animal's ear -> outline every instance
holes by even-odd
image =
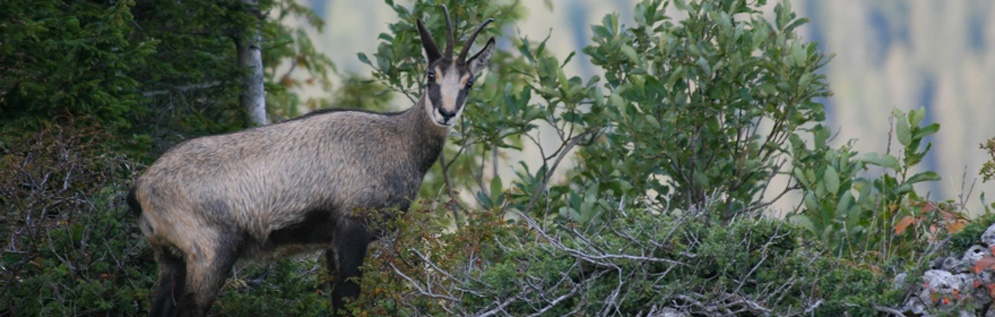
[[[426,56],[429,64],[441,58],[438,48],[430,34],[425,28],[420,19],[418,19],[416,24],[418,29],[422,45],[425,51]]]
[[[467,62],[470,70],[475,75],[479,74],[483,69],[487,67],[496,48],[495,40],[492,36],[488,41],[484,48],[476,54]]]

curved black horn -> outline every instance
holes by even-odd
[[[489,18],[484,21],[481,25],[477,27],[464,44],[464,45],[457,59],[458,63],[465,63],[465,59],[467,54],[475,39],[478,34],[483,28],[494,20],[493,18]]]
[[[448,9],[446,5],[441,5],[445,15],[447,30],[447,40],[445,52],[444,57],[452,57],[453,52],[454,48],[454,42],[453,28],[451,23],[450,16]]]
[[[441,58],[441,56],[435,43],[427,29],[424,26],[420,19],[416,19],[416,23],[422,45],[426,53],[429,62],[432,62]]]

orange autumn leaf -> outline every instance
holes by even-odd
[[[955,221],[951,223],[947,224],[947,229],[948,233],[952,234],[956,233],[960,231],[964,228],[967,223],[967,221],[962,219],[962,220]]]
[[[283,87],[291,87],[295,85],[296,84],[296,80],[293,79],[288,77],[289,76],[285,76],[281,78],[280,83]]]
[[[995,264],[995,257],[987,256],[986,256],[981,259],[977,261],[973,269],[974,273],[979,273]]]
[[[914,217],[910,216],[904,216],[895,226],[895,232],[896,234],[900,234],[906,230],[911,224],[915,223],[916,219]]]
[[[869,268],[870,269],[876,274],[880,275],[884,273],[878,266],[874,265],[870,265]]]

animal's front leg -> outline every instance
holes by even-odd
[[[326,258],[330,274],[334,277],[331,293],[332,309],[337,314],[339,309],[344,309],[344,298],[356,298],[360,293],[358,281],[361,277],[360,267],[363,263],[370,240],[370,234],[362,225],[350,224],[335,234],[333,247],[327,251]]]

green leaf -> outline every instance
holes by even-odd
[[[707,60],[703,57],[699,57],[696,61],[696,64],[701,70],[705,75],[705,77],[711,77],[712,73],[712,69]]]
[[[898,117],[895,127],[896,136],[898,140],[902,145],[907,147],[911,144],[912,140],[912,136],[910,130],[909,123],[906,117]]]
[[[526,36],[520,39],[522,43],[518,48],[519,51],[530,63],[535,64],[536,62],[535,56],[531,53],[530,42]],[[594,28],[596,34],[599,28]]]
[[[576,52],[577,51],[571,51],[561,64],[560,66],[561,68],[565,67],[574,56],[575,56]]]
[[[927,172],[918,173],[912,176],[906,180],[906,184],[913,184],[926,181],[938,181],[942,178],[936,173],[932,171],[925,171]]]
[[[566,93],[569,89],[569,82],[563,70],[563,68],[557,68],[557,77],[559,84],[559,89],[563,92],[561,93]]]
[[[791,55],[796,66],[797,65],[803,65],[807,59],[807,53],[806,51],[799,42],[793,42],[791,48]]]
[[[675,0],[674,3],[675,6],[678,10],[683,11],[688,11],[688,8],[686,2],[683,0]]]
[[[791,144],[792,150],[794,155],[798,156],[802,153],[798,153],[806,150],[805,145],[801,138],[797,133],[794,133],[789,136],[789,143]]]
[[[810,83],[813,77],[813,73],[803,73],[799,80],[799,87],[807,87]]]
[[[500,176],[496,175],[491,179],[490,190],[490,198],[494,203],[494,207],[500,207],[501,203],[503,203],[503,195],[502,197],[503,189],[503,185]]]
[[[637,54],[634,49],[630,46],[626,45],[623,45],[620,49],[623,54],[627,57],[632,64],[639,64],[639,58]]]
[[[853,216],[852,210],[857,206],[852,206],[854,200],[852,192],[849,190],[845,190],[838,201],[836,207],[835,214],[839,217],[847,217],[848,220],[856,220],[854,214]]]
[[[899,109],[898,108],[894,108],[891,113],[891,116],[897,119],[905,116],[905,113]]]
[[[819,124],[814,127],[812,133],[813,131],[815,145],[816,149],[821,149],[827,145],[827,141],[831,136],[831,131],[823,125]]]
[[[934,123],[918,129],[917,129],[912,138],[915,139],[922,139],[923,137],[937,133],[941,126],[937,123]]]
[[[622,108],[625,104],[623,98],[616,93],[614,93],[609,96],[609,101],[611,105],[617,108]]]
[[[784,28],[784,32],[790,32],[794,30],[796,28],[809,22],[809,19],[805,18],[800,18],[802,19],[797,19],[791,22]]]
[[[883,155],[876,153],[871,152],[864,155],[861,159],[863,162],[884,167],[890,168],[897,171],[901,169],[898,159],[891,155],[887,154]]]
[[[813,223],[808,216],[801,214],[793,215],[790,218],[791,221],[798,226],[814,233],[817,232]]]
[[[914,109],[909,112],[909,119],[911,126],[917,126],[921,123],[925,116],[925,109],[921,108],[917,109]]]
[[[907,193],[912,192],[913,188],[913,187],[911,183],[903,183],[896,190],[898,194],[903,194]]]
[[[839,189],[840,183],[839,175],[835,168],[828,166],[825,171],[823,177],[823,181],[828,191],[833,194],[837,193]]]
[[[805,194],[803,201],[805,206],[808,211],[813,212],[820,210],[818,202],[813,192],[809,192]]]
[[[705,173],[699,170],[695,170],[692,174],[695,186],[699,186],[705,188],[709,187],[710,183],[708,178],[705,174]]]
[[[684,77],[684,70],[683,66],[678,66],[677,68],[673,69],[668,77],[666,85],[666,87],[672,88],[676,82],[680,79]]]
[[[800,168],[794,168],[793,173],[797,181],[798,181],[804,186],[807,188],[811,188],[811,183],[807,181],[807,179],[804,174],[803,170]]]
[[[365,53],[360,52],[356,54],[360,62],[364,64],[369,65],[371,64],[370,61]]]
[[[655,129],[658,130],[661,128],[661,124],[659,122],[655,117],[650,115],[651,116],[646,116],[645,118],[650,125]]]
[[[790,21],[792,12],[791,7],[791,3],[787,1],[783,1],[775,6],[774,13],[775,11],[775,25],[778,30],[784,30],[784,28]]]
[[[479,201],[483,209],[490,209],[493,207],[493,203],[491,197],[487,196],[483,191],[478,191],[476,194],[477,198]]]

